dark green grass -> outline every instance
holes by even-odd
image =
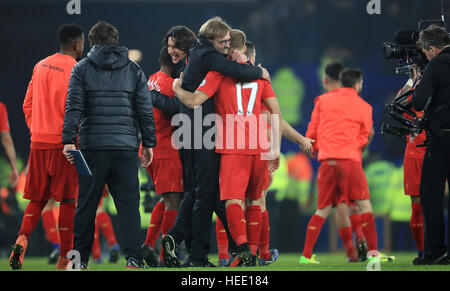
[[[344,253],[318,253],[316,259],[321,262],[319,265],[298,265],[299,254],[289,253],[280,253],[278,261],[271,265],[259,267],[233,268],[191,268],[187,269],[151,268],[143,271],[169,271],[173,270],[178,271],[367,271],[367,262],[355,263],[346,263],[345,257]],[[416,266],[411,263],[416,254],[414,253],[389,253],[397,258],[394,263],[381,263],[381,271],[450,271],[450,266]],[[25,257],[23,271],[54,271],[56,266],[47,264],[47,258],[37,257]],[[125,260],[122,256],[117,264],[106,263],[98,264],[89,263],[90,271],[126,271]],[[0,259],[0,271],[6,271],[10,270],[7,257]],[[211,262],[217,263],[217,255],[210,255]]]

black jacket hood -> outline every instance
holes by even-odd
[[[94,45],[91,49],[87,55],[88,59],[92,61],[95,65],[103,69],[111,70],[115,70],[120,69],[126,66],[130,61],[128,57],[128,49],[123,46],[112,44],[107,45]]]

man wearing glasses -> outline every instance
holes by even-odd
[[[195,109],[190,109],[184,105],[180,105],[180,112],[187,115],[193,123],[190,136],[194,138],[187,140],[184,134],[180,152],[183,166],[184,192],[193,192],[192,221],[192,232],[191,255],[184,267],[209,266],[207,255],[209,250],[209,238],[213,209],[225,225],[226,221],[224,204],[219,201],[219,156],[214,149],[214,144],[207,147],[203,144],[203,136],[212,129],[215,131],[215,124],[208,126],[203,126],[203,117],[215,113],[214,99],[211,98]],[[215,17],[202,24],[199,33],[199,39],[190,51],[182,85],[183,89],[191,92],[195,91],[209,71],[218,71],[224,75],[229,76],[242,82],[252,81],[261,78],[269,80],[270,76],[267,70],[263,68],[250,66],[225,59],[230,47],[230,35],[231,27],[219,17]],[[178,228],[182,224],[181,219],[188,208],[182,201],[175,225],[163,239],[164,260],[167,267],[179,267],[179,261],[175,254],[175,248],[183,239]],[[201,132],[200,145],[195,144],[195,136]],[[194,119],[194,112],[202,117]]]

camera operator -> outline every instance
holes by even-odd
[[[412,98],[412,107],[418,111],[425,110],[425,116],[429,118],[427,126],[427,147],[423,162],[420,186],[420,198],[423,210],[425,237],[424,259],[421,264],[449,264],[449,259],[445,242],[445,228],[443,208],[445,183],[449,177],[450,155],[450,102],[450,36],[443,28],[433,25],[420,32],[418,44],[430,62],[424,70],[420,84],[416,88]]]

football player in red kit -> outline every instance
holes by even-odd
[[[418,257],[413,260],[413,263],[416,264],[423,259],[424,243],[424,228],[422,211],[422,207],[420,201],[420,183],[421,171],[426,148],[424,145],[424,141],[426,140],[425,131],[415,137],[407,136],[407,143],[404,156],[404,189],[405,195],[411,196],[411,206],[412,210],[410,222],[410,226],[418,251]],[[415,88],[419,81],[421,76],[421,72],[420,67],[415,67],[411,73],[410,78],[403,88],[399,91],[398,95],[406,93],[406,92]],[[419,113],[412,108],[410,109],[420,117],[423,115],[423,111]]]
[[[144,261],[151,267],[157,267],[158,261],[155,254],[156,245],[156,241],[160,229],[163,236],[171,229],[176,219],[183,189],[183,179],[182,166],[178,151],[172,144],[171,138],[174,130],[171,124],[171,119],[160,110],[154,107],[154,114],[156,130],[156,134],[158,142],[154,149],[154,156],[153,161],[147,169],[154,183],[156,194],[161,195],[161,201],[156,204],[154,211],[159,212],[164,215],[152,215],[150,223],[148,228],[146,240],[143,246],[144,252]],[[172,78],[175,68],[167,48],[165,46],[161,49],[159,61],[161,67],[160,70],[151,76],[148,81],[150,89],[154,89],[168,96],[173,98],[175,94],[172,89],[173,78]],[[163,252],[161,249],[160,261],[163,261]]]
[[[349,262],[365,261],[367,258],[367,243],[362,228],[361,216],[358,207],[354,201],[347,201],[348,205],[348,209],[343,207],[337,207],[335,214],[336,225],[338,229],[339,236],[343,242],[346,241],[348,253],[352,253],[351,248],[350,240],[348,240],[349,236],[347,221],[348,217],[350,219],[352,231],[355,235],[355,242],[358,256],[348,257]],[[326,65],[322,81],[323,86],[327,93],[334,92],[342,87],[339,76],[344,67],[340,62],[332,62]],[[373,136],[370,134],[368,143],[365,148],[367,148]],[[316,103],[321,96],[317,96],[314,101]],[[315,146],[316,150],[318,150],[316,144]]]
[[[10,265],[12,269],[21,269],[23,265],[23,259],[28,243],[28,239],[38,223],[42,211],[49,199],[53,198],[60,203],[59,221],[58,221],[60,241],[60,255],[57,265],[57,269],[65,269],[70,260],[65,257],[73,246],[73,224],[78,188],[78,176],[75,167],[69,163],[63,154],[62,133],[69,82],[72,69],[82,55],[84,47],[84,38],[83,29],[77,25],[69,24],[61,27],[58,32],[61,48],[60,52],[54,54],[38,62],[34,68],[32,77],[28,87],[23,106],[24,115],[31,134],[29,166],[24,193],[24,198],[31,200],[25,211],[20,231],[9,260]]]
[[[331,91],[320,96],[315,104],[306,135],[316,141],[315,146],[318,151],[318,159],[321,163],[318,175],[318,201],[317,210],[308,223],[303,253],[299,261],[302,264],[318,263],[312,254],[313,248],[322,227],[332,207],[342,208],[344,213],[347,213],[344,227],[340,227],[340,236],[347,251],[347,257],[356,262],[356,253],[353,246],[353,240],[351,224],[348,214],[348,201],[356,201],[361,211],[361,218],[363,222],[363,229],[370,250],[377,250],[377,240],[375,223],[370,202],[368,185],[362,168],[361,159],[362,151],[367,145],[373,134],[372,123],[372,107],[358,95],[362,88],[362,71],[350,68],[341,72],[340,77],[342,88]]]
[[[272,172],[269,172],[268,168],[266,167],[263,177],[263,188],[262,195],[256,202],[252,202],[256,205],[246,205],[251,208],[257,205],[261,208],[261,223],[255,222],[252,224],[255,226],[260,225],[260,236],[258,248],[259,256],[259,265],[267,265],[272,263],[278,259],[278,249],[269,249],[269,238],[270,234],[269,217],[265,202],[266,190],[270,185],[272,178]],[[216,226],[216,232],[219,255],[219,266],[226,266],[229,264],[228,247],[228,239],[220,219],[217,219]],[[299,144],[301,150],[309,153],[312,149],[311,140],[310,140],[299,133],[289,125],[286,121],[282,120],[282,135],[293,142]],[[255,66],[256,54],[256,49],[252,42],[246,41],[245,57],[239,56],[243,53],[238,50],[233,51],[233,60],[239,61],[246,60]],[[261,106],[261,113],[266,114],[270,114],[263,103]],[[270,132],[270,125],[268,125],[268,129]]]

